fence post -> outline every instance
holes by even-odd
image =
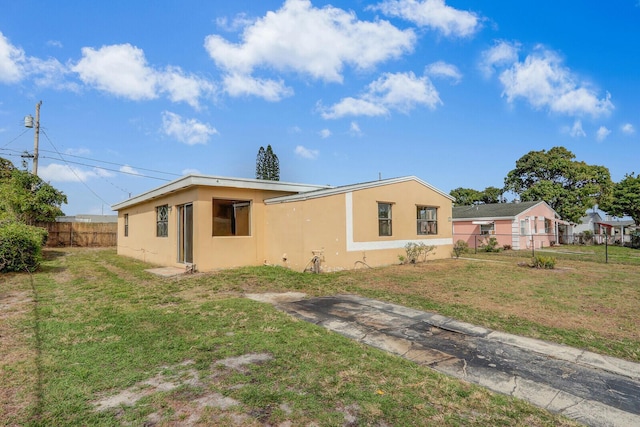
[[[535,249],[534,236],[535,235],[531,234],[531,243],[532,253],[532,257],[535,257]]]
[[[477,254],[477,235],[474,235],[474,254]]]

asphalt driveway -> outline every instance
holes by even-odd
[[[246,295],[251,298],[274,303],[277,307],[299,318],[319,325],[365,344],[393,353],[438,371],[488,388],[494,391],[523,399],[531,403],[574,419],[589,426],[640,426],[640,364],[630,362],[544,341],[499,332],[461,322],[435,314],[353,295],[342,295],[305,299],[303,294],[285,296]]]

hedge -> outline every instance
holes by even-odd
[[[47,238],[47,231],[41,228],[27,225],[20,223],[11,221],[9,222],[0,223],[0,272],[34,271],[39,267],[42,256],[42,249]]]

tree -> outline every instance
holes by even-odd
[[[490,186],[481,191],[469,188],[464,188],[460,187],[450,191],[450,195],[456,199],[455,204],[457,206],[471,205],[475,203],[480,203],[484,204],[491,203],[498,203],[502,201],[503,190],[496,187]]]
[[[480,201],[482,197],[482,193],[480,191],[469,188],[458,187],[450,191],[450,195],[455,198],[455,206],[462,206],[471,205],[475,203]]]
[[[27,171],[6,168],[7,164],[0,159],[0,219],[12,220],[30,225],[39,222],[53,222],[57,216],[63,215],[61,205],[68,202],[66,195]],[[11,169],[9,174],[5,173],[6,169]]]
[[[280,177],[279,162],[277,155],[273,151],[272,147],[268,144],[266,151],[262,145],[259,150],[256,161],[256,179],[279,181]]]
[[[502,197],[504,190],[500,188],[490,186],[483,189],[481,201],[487,204],[494,203],[498,203],[502,202],[503,198]]]
[[[256,161],[256,179],[264,179],[265,173],[265,150],[263,146],[260,146],[257,156]]]
[[[625,175],[623,180],[613,185],[612,196],[598,207],[611,215],[618,216],[623,216],[628,215],[633,219],[636,225],[640,225],[640,175],[634,177],[634,173]]]
[[[584,162],[575,161],[575,154],[563,147],[554,147],[547,151],[531,151],[517,160],[515,169],[509,172],[505,180],[505,190],[517,193],[522,201],[544,200],[564,219],[574,222],[578,222],[588,209],[599,203],[606,202],[610,196],[612,185],[609,171],[605,166],[589,165]]]

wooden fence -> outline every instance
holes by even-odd
[[[39,224],[39,226],[48,230],[47,247],[75,246],[76,247],[108,247],[117,245],[117,223],[101,223],[79,222],[56,222]]]

